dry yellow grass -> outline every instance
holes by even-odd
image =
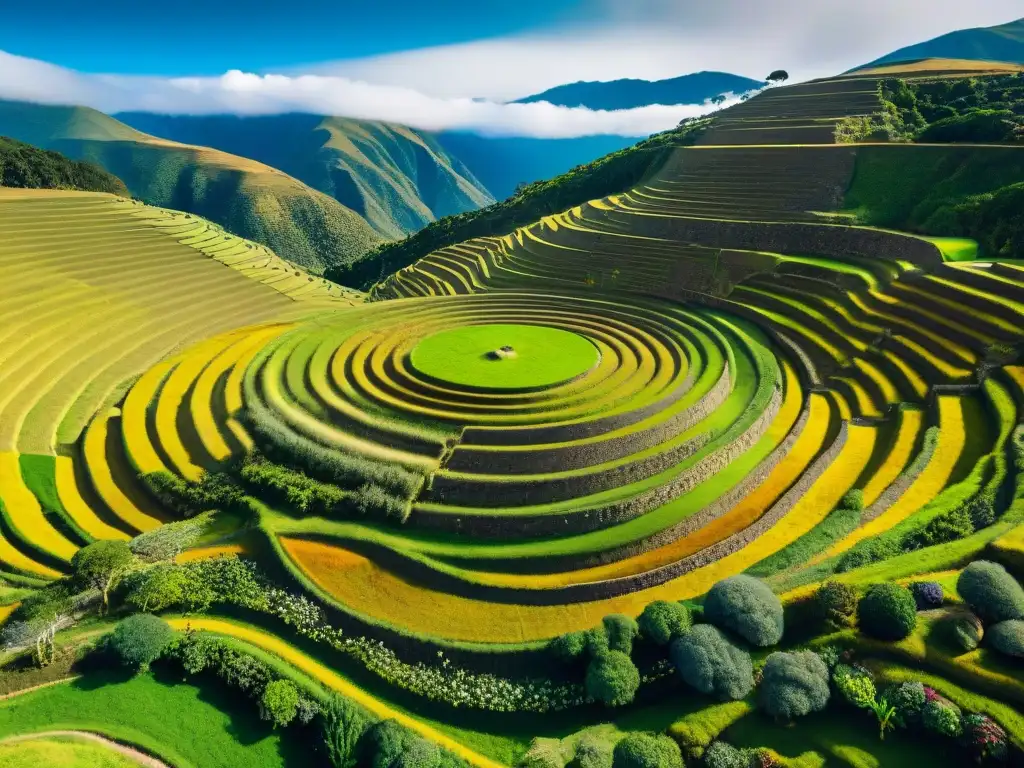
[[[457,755],[478,768],[503,768],[500,764],[474,751],[443,733],[400,710],[394,709],[340,675],[278,638],[253,628],[220,619],[196,617],[169,619],[172,628],[183,630],[189,628],[208,631],[242,640],[278,657],[319,682],[358,704],[381,719],[392,719]]]
[[[96,416],[86,432],[83,449],[83,457],[94,488],[102,500],[113,513],[131,528],[140,532],[152,530],[161,524],[160,520],[142,509],[128,496],[115,479],[108,456],[108,434],[112,420],[120,421],[120,410],[112,409]]]
[[[169,471],[153,445],[148,428],[148,414],[151,404],[156,401],[160,388],[167,377],[179,362],[179,358],[161,363],[149,369],[136,381],[124,402],[121,417],[122,431],[126,455],[136,470],[141,474]]]
[[[912,452],[922,429],[924,415],[923,411],[915,409],[905,409],[900,412],[899,421],[894,443],[883,464],[863,487],[864,503],[867,507],[875,502],[881,494],[898,476],[910,461]]]
[[[181,553],[175,557],[175,562],[181,563],[212,559],[223,556],[230,555],[245,555],[247,552],[245,545],[240,543],[231,543],[229,544],[217,545],[202,547],[191,549]]]
[[[25,484],[21,474],[18,452],[0,452],[0,497],[11,525],[23,539],[60,560],[69,561],[78,548],[56,530],[45,516],[37,499]]]
[[[127,540],[131,537],[124,532],[104,522],[82,497],[78,485],[73,460],[65,456],[58,456],[55,461],[55,479],[57,492],[62,505],[69,516],[84,532],[95,539],[116,539]]]
[[[917,61],[886,64],[850,72],[846,77],[855,77],[881,75],[912,75],[916,73],[927,75],[946,72],[950,73],[995,74],[1024,70],[1024,66],[1015,63],[991,61],[960,59],[931,58]]]
[[[946,485],[956,465],[964,446],[966,437],[964,427],[963,410],[960,398],[951,396],[938,397],[940,433],[936,449],[927,466],[899,500],[881,515],[838,542],[825,553],[825,557],[831,557],[845,552],[861,540],[888,530],[911,515],[935,497]]]
[[[851,426],[848,439],[836,459],[785,517],[759,539],[731,555],[658,586],[610,599],[557,606],[512,605],[462,597],[429,589],[397,575],[344,548],[310,540],[282,537],[281,541],[287,554],[320,588],[359,613],[418,633],[458,640],[484,642],[521,642],[547,639],[561,633],[595,626],[606,614],[620,612],[637,616],[648,603],[659,599],[678,600],[701,595],[720,579],[739,573],[785,546],[817,525],[851,487],[870,459],[877,432],[875,427]],[[811,397],[824,400],[824,395],[816,394]]]

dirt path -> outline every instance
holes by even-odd
[[[106,748],[118,753],[144,768],[172,768],[168,764],[135,748],[106,738],[97,734],[85,731],[61,730],[54,730],[8,737],[0,740],[0,744],[8,744],[57,737],[78,739],[99,744]]]
[[[7,700],[25,694],[52,686],[69,682],[78,679],[79,675],[72,675],[70,676],[43,683],[23,689],[0,695],[0,701]]]

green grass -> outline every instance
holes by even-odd
[[[759,712],[752,713],[727,728],[722,738],[735,746],[749,748],[768,747],[788,758],[797,758],[813,751],[818,754],[821,766],[848,766],[852,768],[916,768],[923,765],[956,767],[964,765],[962,756],[937,739],[916,739],[902,733],[890,736],[884,741],[879,741],[876,723],[868,712],[843,710],[838,702],[831,702],[826,711],[799,719],[790,727],[782,727]],[[812,757],[806,755],[803,762],[809,765],[816,764]]]
[[[118,672],[98,671],[68,684],[61,684],[19,696],[0,704],[0,737],[57,729],[91,731],[119,741],[135,744],[180,768],[277,768],[300,756],[303,748],[293,732],[275,732],[258,720],[253,703],[239,701],[222,689],[212,685],[199,688],[172,679],[162,672],[129,678]]]
[[[972,261],[978,258],[979,246],[977,241],[967,238],[945,237],[924,237],[938,247],[945,261]]]
[[[0,745],[0,763],[7,768],[101,768],[137,768],[138,763],[105,746],[87,741],[64,737],[50,737]]]
[[[598,350],[588,339],[572,332],[552,327],[516,324],[487,324],[456,327],[430,335],[415,346],[410,355],[412,366],[420,373],[439,381],[466,387],[510,390],[539,389],[556,385],[578,377],[594,367],[598,361]],[[512,347],[512,352],[499,352],[501,347]]]
[[[18,457],[21,473],[27,487],[35,495],[47,517],[65,534],[70,533],[72,540],[76,539],[81,543],[91,542],[91,537],[77,526],[63,507],[56,488],[55,469],[55,457],[41,454],[23,454]]]

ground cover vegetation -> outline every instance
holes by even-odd
[[[7,137],[0,137],[0,186],[16,188],[38,188],[104,192],[119,195],[127,195],[128,191],[123,182],[99,167],[89,163],[70,160],[57,152],[43,150]]]
[[[14,238],[0,250],[10,274],[0,424],[0,571],[6,596],[0,680],[9,691],[80,673],[83,677],[0,704],[0,735],[19,730],[2,713],[24,701],[24,733],[59,709],[55,723],[133,743],[173,764],[290,764],[293,741],[312,747],[325,766],[715,766],[911,764],[926,751],[938,765],[1020,760],[1024,608],[1019,535],[1024,519],[1023,369],[1024,275],[1012,237],[953,231],[910,203],[915,189],[934,186],[935,211],[957,196],[986,194],[1013,182],[1015,146],[834,145],[836,127],[879,111],[881,75],[851,77],[770,89],[713,118],[512,200],[482,238],[453,220],[422,236],[429,253],[373,286],[370,304],[290,268],[275,276],[274,257],[195,218],[87,192],[18,192],[0,200],[0,223]],[[165,702],[216,690],[253,736],[215,762],[159,733],[142,736],[131,711],[106,704],[119,690]],[[189,281],[148,288],[169,307],[203,304],[195,286],[208,266],[233,283],[181,327],[127,312],[115,299],[181,268],[189,257]],[[143,268],[131,261],[82,265],[82,255],[145,245],[155,249]],[[886,151],[907,159],[906,184],[885,187]],[[47,229],[48,221],[76,221],[78,245]],[[81,330],[82,318],[110,311],[105,328]],[[995,207],[991,230],[1012,225],[1013,211]],[[942,190],[937,153],[954,163]],[[937,78],[903,72],[909,90]],[[866,218],[886,209],[894,219],[877,229]],[[220,744],[214,720],[196,732]]]

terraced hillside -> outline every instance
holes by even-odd
[[[359,214],[283,172],[263,163],[207,147],[172,141],[142,133],[98,111],[82,107],[51,106],[0,100],[0,134],[97,164],[123,180],[132,195],[152,205],[190,212],[218,223],[237,235],[265,244],[293,262],[319,274],[329,265],[343,264],[359,256],[382,239]]]
[[[586,752],[664,751],[660,766],[702,759],[714,739],[779,749],[788,764],[914,765],[924,747],[901,734],[885,740],[887,711],[875,687],[915,681],[921,733],[946,737],[929,761],[958,766],[972,748],[1024,749],[1017,623],[1024,619],[1024,588],[996,564],[964,565],[985,555],[1019,571],[1024,507],[1024,264],[1015,253],[986,256],[984,243],[866,226],[863,217],[934,186],[936,194],[985,194],[985,168],[1001,168],[992,185],[1010,185],[1021,146],[842,145],[830,141],[842,119],[881,109],[871,78],[853,77],[775,89],[717,117],[698,145],[672,148],[662,166],[632,188],[549,216],[505,235],[472,239],[440,249],[374,286],[370,303],[279,265],[272,256],[187,216],[98,195],[22,195],[0,205],[10,263],[0,425],[0,558],[7,583],[39,589],[23,599],[30,610],[70,586],[59,577],[118,539],[131,570],[107,599],[126,621],[185,630],[160,662],[246,690],[265,714],[284,688],[320,702],[328,749],[357,759],[343,707],[323,689],[340,692],[369,719],[374,760],[408,739],[428,739],[450,751],[427,764],[494,766],[530,755],[562,767]],[[881,157],[904,169],[905,185],[877,184]],[[871,741],[852,736],[857,708],[867,713]],[[802,721],[780,737],[763,714]],[[829,695],[854,706],[825,713]],[[789,698],[790,678],[812,693]],[[169,612],[168,625],[139,613]],[[951,177],[931,183],[921,169]]]
[[[83,542],[152,527],[165,517],[150,505],[144,513],[115,483],[115,478],[133,478],[114,448],[123,437],[123,417],[115,405],[124,394],[126,382],[175,351],[208,336],[251,325],[276,325],[331,306],[352,304],[360,298],[308,274],[259,245],[233,236],[197,216],[153,208],[106,194],[0,188],[0,269],[5,320],[1,350],[3,388],[0,404],[0,504],[4,570],[55,576]]]

